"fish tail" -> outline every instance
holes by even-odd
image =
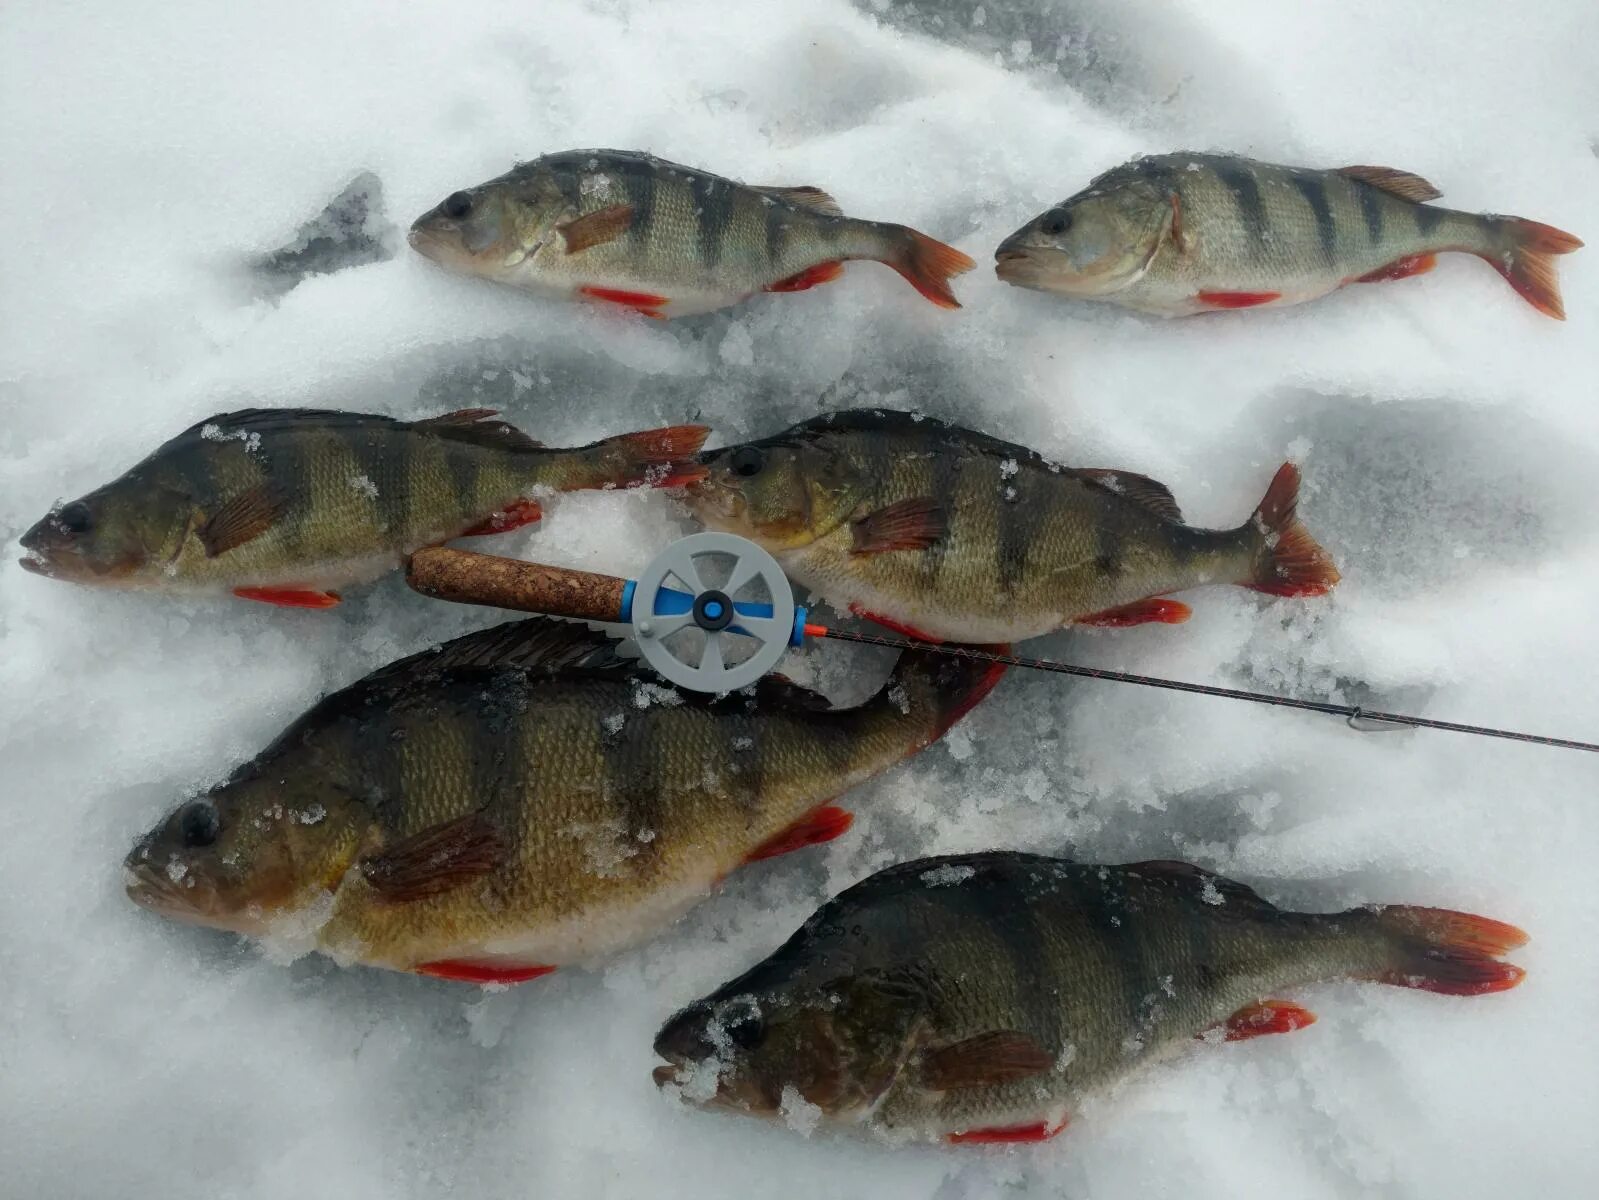
[[[1284,463],[1275,476],[1259,506],[1243,529],[1258,545],[1251,577],[1239,581],[1243,587],[1273,595],[1294,597],[1326,594],[1339,580],[1340,574],[1327,553],[1315,540],[1297,516],[1298,494],[1301,478],[1298,468],[1292,463]]]
[[[1559,288],[1556,256],[1571,253],[1585,244],[1573,235],[1546,224],[1518,217],[1492,217],[1500,235],[1495,249],[1481,252],[1481,257],[1501,273],[1513,288],[1540,312],[1555,319],[1565,320],[1565,313]]]
[[[906,226],[894,225],[878,225],[878,229],[888,235],[890,249],[873,257],[898,271],[917,291],[932,303],[946,309],[961,308],[949,285],[949,278],[974,269],[975,261],[963,252]]]
[[[1371,978],[1387,984],[1452,995],[1478,995],[1507,990],[1517,985],[1526,974],[1522,968],[1499,960],[1499,956],[1526,943],[1529,935],[1515,926],[1480,916],[1439,908],[1394,905],[1356,911],[1369,915],[1388,943],[1387,965],[1370,974]]]
[[[582,479],[569,482],[564,486],[593,488],[638,486],[667,487],[684,485],[705,477],[707,470],[695,457],[710,431],[708,426],[690,424],[665,427],[615,436],[564,454],[575,454],[581,463],[576,472]]]
[[[934,742],[956,724],[992,690],[1006,671],[1006,665],[977,658],[959,657],[934,651],[906,650],[901,656],[878,698],[897,711],[925,723],[928,713],[932,715],[932,730],[920,744],[924,746]],[[954,647],[996,654],[1010,654],[1009,645]]]

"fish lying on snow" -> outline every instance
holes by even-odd
[[[1102,867],[1006,851],[925,859],[891,867],[850,888],[817,911],[785,945],[743,975],[671,1018],[657,1036],[656,1080],[703,1104],[764,1116],[865,1128],[893,1141],[1039,1142],[1059,1131],[1083,1098],[1200,1040],[1231,1041],[1303,1028],[1314,1016],[1279,993],[1319,981],[1355,978],[1453,995],[1476,995],[1513,988],[1524,972],[1494,957],[1524,943],[1527,935],[1507,924],[1448,910],[1392,905],[1313,915],[1279,909],[1243,885],[1185,863],[1164,860]]]
[[[249,410],[216,415],[187,429],[113,482],[50,512],[22,537],[24,567],[36,573],[86,584],[171,591],[230,590],[242,597],[290,606],[325,608],[340,602],[336,588],[377,578],[414,550],[455,537],[502,532],[540,519],[539,495],[569,490],[683,483],[704,471],[690,460],[709,432],[705,426],[685,425],[627,434],[573,449],[545,448],[485,409],[466,409],[415,422],[348,412],[305,409]]]
[[[1299,474],[1291,464],[1281,467],[1255,514],[1234,530],[1212,531],[1185,525],[1166,487],[1131,471],[1059,467],[1022,446],[911,414],[874,409],[826,414],[764,440],[708,451],[700,456],[709,471],[688,490],[689,503],[708,525],[751,538],[773,553],[792,577],[829,601],[915,637],[984,642],[1036,637],[1069,623],[1121,626],[1151,621],[1180,622],[1191,614],[1186,605],[1156,596],[1205,583],[1230,583],[1281,596],[1323,594],[1339,574],[1296,516]]]
[[[321,701],[222,785],[174,810],[140,841],[126,860],[130,898],[175,919],[248,934],[314,933],[317,947],[343,961],[475,982],[516,982],[627,947],[657,932],[742,864],[832,839],[847,830],[852,816],[828,802],[938,738],[993,687],[1003,668],[919,653],[905,653],[884,688],[859,706],[844,709],[775,676],[719,700],[675,691],[582,626],[537,617],[475,633],[388,666]]]
[[[758,292],[801,291],[838,278],[848,259],[876,260],[894,268],[927,299],[943,308],[959,308],[947,280],[975,266],[970,257],[907,226],[844,217],[833,198],[816,187],[755,187],[634,151],[576,150],[542,156],[488,182],[453,194],[414,223],[408,237],[413,248],[449,269],[548,294],[585,297],[660,317],[691,315],[728,307]]]
[[[1236,156],[1182,153],[1135,159],[1094,179],[1087,188],[1039,216],[1002,242],[996,253],[998,276],[1013,284],[1167,316],[1309,301],[1350,283],[1390,281],[1431,270],[1440,252],[1475,253],[1495,268],[1529,303],[1548,316],[1564,319],[1554,257],[1582,247],[1580,239],[1548,225],[1518,217],[1467,213],[1428,205],[1442,193],[1416,175],[1386,167],[1356,166],[1327,170],[1271,165]]]

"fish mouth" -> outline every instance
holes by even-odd
[[[658,1088],[685,1084],[689,1076],[689,1070],[686,1065],[680,1065],[673,1062],[656,1066],[653,1070],[652,1077],[655,1084]]]
[[[35,552],[31,551],[19,557],[18,562],[22,569],[30,573],[49,578],[56,575],[47,560]]]

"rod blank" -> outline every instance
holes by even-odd
[[[450,601],[601,622],[621,621],[623,592],[627,582],[621,578],[444,547],[431,547],[413,553],[406,568],[406,582],[422,595]]]

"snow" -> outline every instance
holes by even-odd
[[[391,577],[326,614],[86,591],[20,572],[14,539],[56,499],[86,492],[189,423],[236,406],[324,405],[410,416],[489,405],[551,444],[702,418],[725,439],[770,432],[827,406],[917,406],[1081,465],[1121,467],[1163,480],[1198,523],[1236,524],[1286,456],[1305,466],[1304,515],[1346,576],[1331,600],[1270,602],[1233,589],[1194,593],[1189,624],[1058,636],[1028,648],[1096,664],[1592,738],[1599,734],[1592,480],[1599,462],[1599,249],[1562,262],[1568,324],[1541,318],[1479,261],[1448,255],[1428,277],[1347,291],[1303,308],[1166,323],[1005,287],[986,266],[1002,236],[1134,152],[1226,149],[1307,165],[1379,162],[1421,172],[1457,207],[1519,213],[1590,237],[1599,232],[1598,11],[1585,0],[1506,8],[1490,1],[938,0],[479,3],[430,9],[374,3],[234,5],[9,5],[0,20],[4,235],[0,240],[0,533],[8,548],[0,577],[0,1176],[9,1195],[146,1197],[723,1196],[1465,1197],[1596,1192],[1597,765],[1586,756],[1438,733],[1355,733],[1334,719],[1017,672],[967,719],[960,755],[938,747],[848,797],[857,825],[839,843],[752,867],[650,945],[502,993],[300,958],[285,967],[227,936],[164,923],[123,898],[119,862],[135,836],[179,798],[251,755],[318,695],[390,659],[493,618],[420,600]],[[1184,856],[1306,909],[1392,900],[1478,910],[1528,928],[1527,983],[1509,994],[1468,1001],[1347,982],[1299,995],[1321,1020],[1293,1036],[1204,1047],[1085,1107],[1062,1137],[1039,1149],[891,1149],[686,1109],[655,1091],[649,1042],[662,1019],[772,950],[829,894],[896,860],[995,846],[1070,853],[1091,861]],[[852,264],[842,282],[674,326],[555,306],[433,269],[392,235],[444,195],[545,151],[592,145],[639,148],[755,182],[823,185],[853,214],[907,222],[958,244],[983,265],[955,283],[964,311],[939,312],[884,267]],[[503,536],[503,551],[629,574],[687,524],[662,496],[589,494],[552,502],[544,526]],[[886,669],[882,656],[830,646],[802,676],[857,695]],[[315,230],[347,230],[349,266],[284,281],[307,267]],[[382,211],[314,224],[364,173],[358,192]]]

